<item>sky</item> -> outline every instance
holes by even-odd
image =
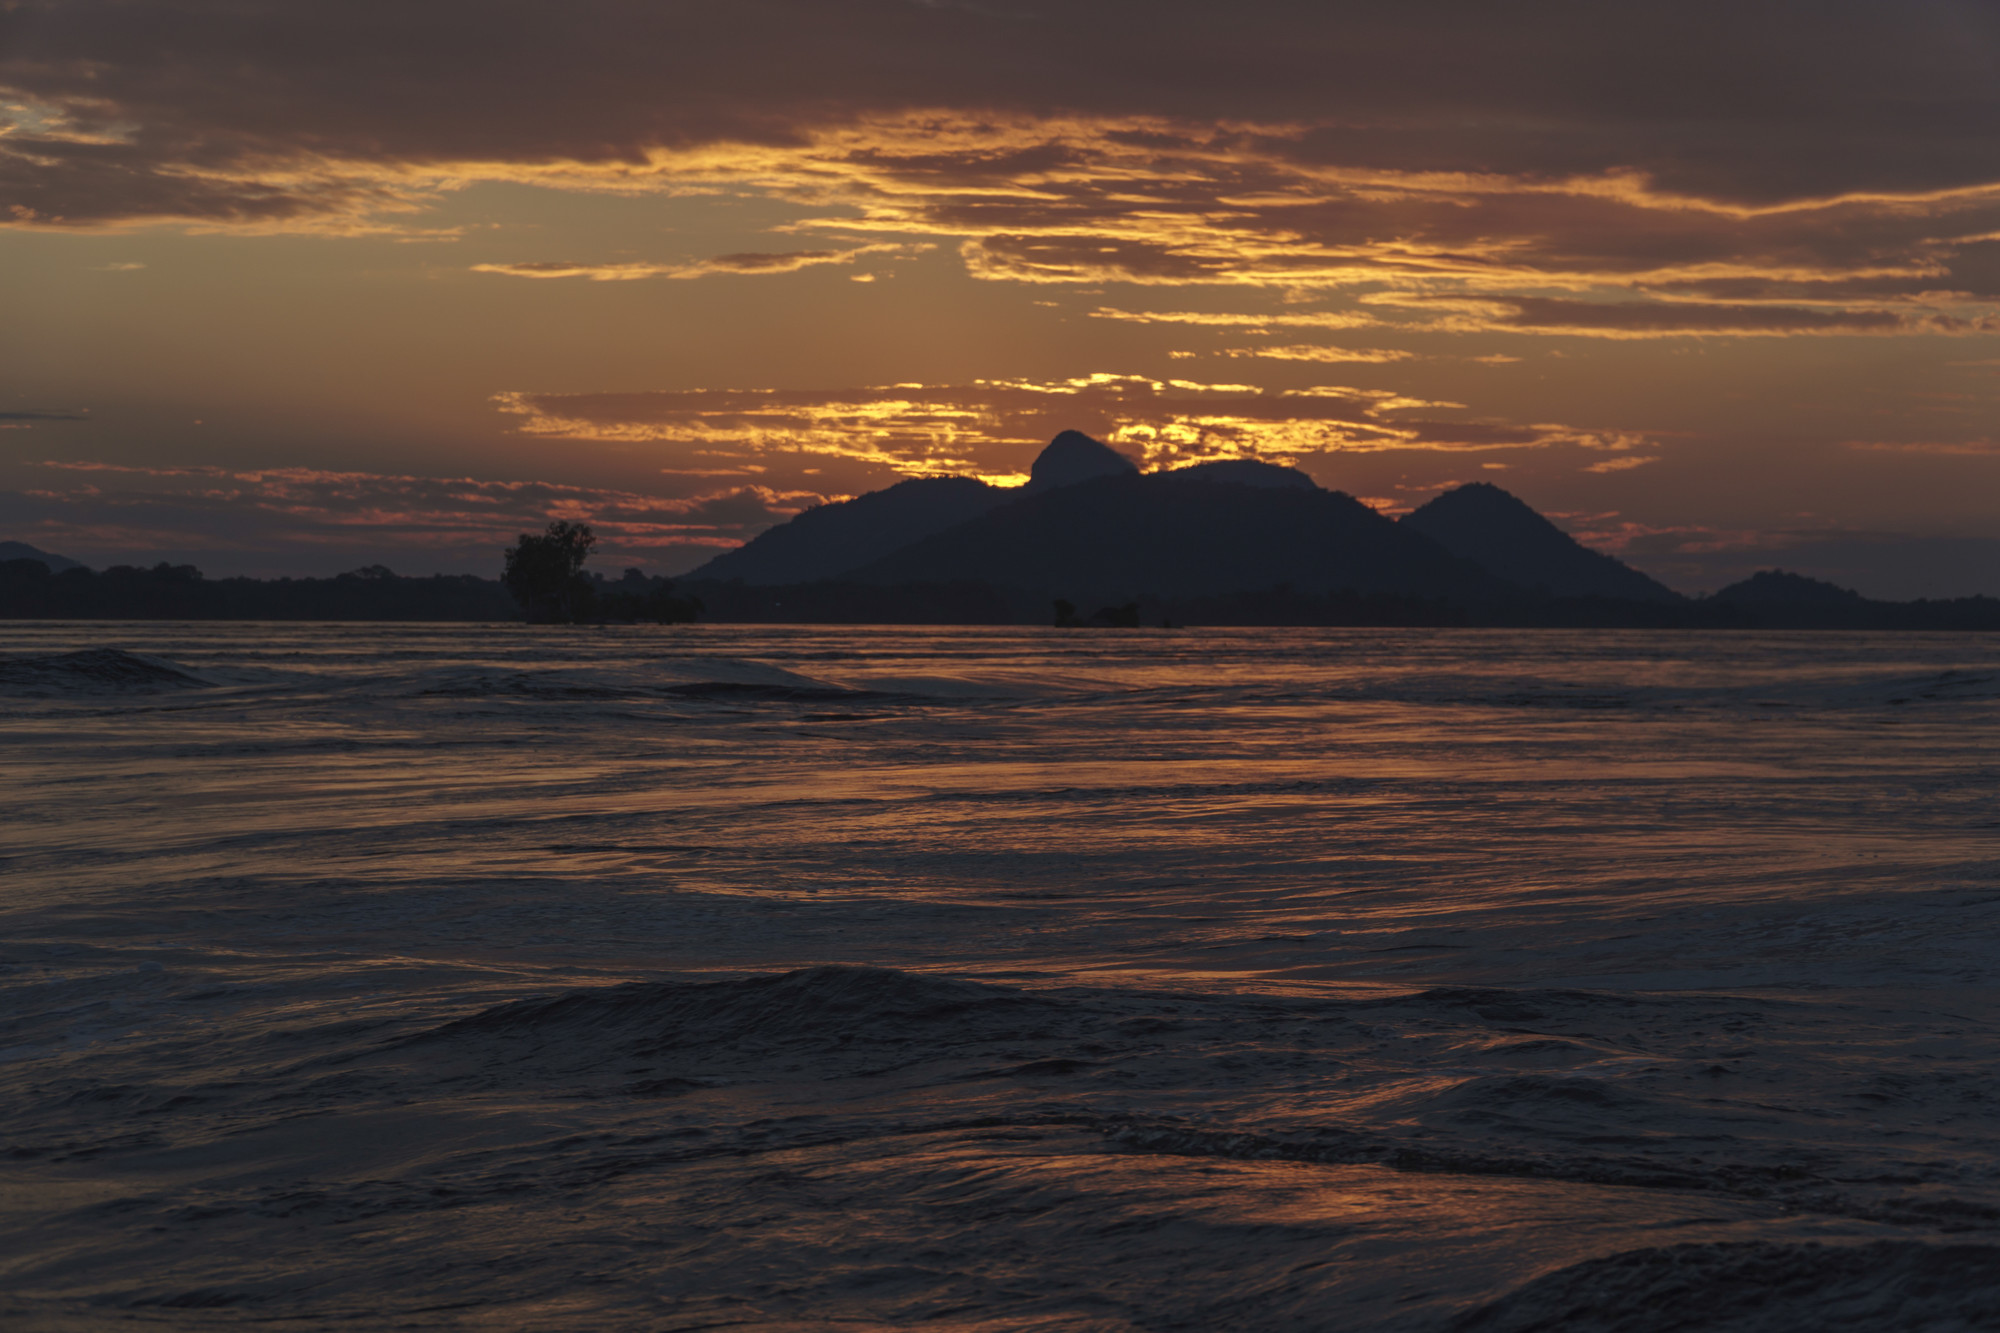
[[[0,0],[0,535],[94,564],[192,562],[211,575],[319,575],[384,562],[400,573],[496,573],[507,541],[554,518],[590,520],[602,539],[595,567],[677,574],[812,505],[930,474],[1015,482],[1058,429],[1084,429],[1155,469],[1226,456],[1286,462],[1393,515],[1471,480],[1504,486],[1581,538],[1690,593],[1775,565],[1893,598],[2000,592],[2000,4],[1944,0],[1850,3],[1196,3],[1192,0],[563,0]]]

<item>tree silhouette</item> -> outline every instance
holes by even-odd
[[[594,618],[603,621],[642,622],[669,624],[694,621],[704,608],[699,597],[675,597],[673,581],[646,575],[635,566],[625,570],[621,579],[614,583],[592,578],[595,586]]]
[[[580,571],[597,540],[588,524],[551,521],[542,535],[520,534],[516,544],[505,551],[502,580],[530,623],[573,623],[589,618],[595,589]]]

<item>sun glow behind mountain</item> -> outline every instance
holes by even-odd
[[[1393,511],[1492,473],[1575,529],[1682,584],[1804,544],[1996,539],[1992,379],[2000,356],[2000,178],[1978,53],[1996,49],[1991,20],[1957,6],[1713,13],[1663,31],[1634,16],[1432,7],[1157,6],[1079,5],[1062,18],[943,5],[639,6],[606,2],[508,13],[157,5],[113,20],[90,3],[10,9],[0,70],[1,267],[28,318],[8,322],[3,517],[16,537],[97,560],[162,556],[257,572],[338,568],[366,559],[486,571],[493,544],[536,517],[593,515],[617,560],[680,569],[809,505],[920,475],[1016,478],[1056,429],[1085,429],[1161,467],[1220,457],[1283,460]]]

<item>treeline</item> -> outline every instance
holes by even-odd
[[[379,565],[332,577],[260,580],[244,577],[208,579],[193,565],[114,566],[100,572],[78,567],[54,573],[40,560],[20,559],[0,562],[0,619],[121,619],[391,621],[502,621],[520,618],[514,600],[499,582],[470,576],[401,577]]]
[[[886,586],[833,581],[759,587],[738,581],[696,581],[683,586],[706,606],[705,620],[733,623],[918,624],[1051,624],[1084,628],[1155,626],[1493,627],[1500,628],[1819,629],[1923,631],[2000,630],[2000,600],[1988,597],[1902,602],[1873,601],[1849,594],[1833,599],[1753,599],[1726,595],[1664,602],[1591,596],[1554,597],[1524,592],[1475,603],[1458,599],[1357,591],[1307,592],[1286,585],[1199,597],[1161,598],[1147,595],[1117,606],[1078,605],[975,582]]]
[[[0,560],[0,619],[268,620],[279,621],[517,621],[525,618],[521,601],[503,582],[470,575],[399,576],[380,564],[325,578],[207,578],[193,565],[114,566],[100,572],[78,567],[53,574],[43,560]],[[700,611],[699,603],[676,595],[673,582],[629,568],[619,580],[580,575],[573,593],[575,620],[589,622],[674,622],[692,620]]]
[[[1127,627],[1173,625],[1282,626],[1451,626],[1469,623],[1466,610],[1446,600],[1394,594],[1342,592],[1311,595],[1281,588],[1223,596],[1168,599],[1146,596],[1121,606],[1089,608],[975,582],[880,585],[833,581],[761,587],[734,580],[689,582],[684,588],[699,597],[706,620],[725,623],[905,624],[950,625],[1054,624],[1066,627]]]
[[[707,620],[730,623],[919,624],[949,625],[1053,624],[1060,627],[1101,628],[1214,625],[1237,626],[1449,627],[1475,623],[1467,608],[1448,599],[1389,593],[1303,592],[1287,586],[1202,597],[1160,598],[1149,594],[1117,606],[1080,605],[977,582],[883,585],[831,581],[762,587],[733,580],[688,582],[685,590],[700,596]]]
[[[1786,629],[1889,631],[2000,631],[2000,601],[1983,595],[1956,599],[1891,602],[1859,599],[1839,604],[1800,604],[1739,602],[1716,596],[1668,604],[1600,598],[1560,598],[1491,610],[1471,623],[1525,627],[1589,628]]]
[[[401,577],[378,565],[327,578],[207,579],[192,565],[117,566],[98,572],[78,567],[55,574],[39,559],[0,561],[0,619],[158,619],[312,621],[516,621],[524,618],[576,622],[682,622],[696,618],[725,623],[996,625],[1061,623],[1080,627],[1195,626],[1488,627],[2000,631],[2000,600],[1986,597],[1887,603],[1853,595],[1808,596],[1793,576],[1761,575],[1740,588],[1763,584],[1779,595],[1755,597],[1732,593],[1668,603],[1595,597],[1552,598],[1529,595],[1473,606],[1452,599],[1355,592],[1308,593],[1285,586],[1198,598],[1143,598],[1115,607],[1074,606],[974,582],[887,586],[832,581],[780,586],[706,581],[681,586],[630,568],[618,581],[565,570],[561,606],[472,575]]]
[[[984,583],[877,585],[830,581],[780,586],[757,586],[734,580],[687,583],[684,588],[699,599],[705,620],[728,623],[1008,625],[1031,619],[1015,602]]]
[[[501,582],[530,623],[555,624],[622,622],[680,623],[696,620],[704,609],[699,599],[677,596],[670,580],[647,576],[637,568],[627,568],[618,583],[608,583],[599,575],[583,573],[583,566],[597,542],[590,525],[553,520],[542,534],[523,534],[504,552]]]

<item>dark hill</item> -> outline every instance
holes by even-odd
[[[1609,556],[1587,549],[1510,494],[1488,484],[1462,486],[1394,523],[1344,493],[1322,490],[1298,470],[1249,460],[1222,460],[1142,476],[1130,460],[1079,432],[1064,431],[1036,459],[1029,486],[1004,491],[969,479],[924,479],[810,511],[701,567],[682,587],[705,601],[714,620],[750,622],[907,623],[1045,623],[1056,598],[1070,603],[1062,618],[1078,623],[1430,625],[1471,624],[1598,628],[1729,628],[2000,629],[2000,601],[1880,604],[1801,576],[1770,572],[1693,602]]]
[[[1295,468],[1248,459],[1232,459],[1206,462],[1175,470],[1173,475],[1206,481],[1265,488],[1317,489],[1316,483],[1307,475]]]
[[[1713,595],[1712,602],[1731,605],[1782,608],[1858,608],[1866,602],[1858,592],[1841,588],[1834,584],[1777,569],[1756,572],[1749,578],[1724,588]]]
[[[51,573],[60,573],[67,569],[82,568],[81,563],[63,556],[43,551],[29,544],[15,541],[0,541],[0,562],[16,560],[30,560],[43,562]]]
[[[1681,595],[1608,555],[1587,549],[1510,493],[1486,483],[1472,483],[1440,495],[1402,519],[1402,525],[1427,536],[1455,554],[1524,589],[1558,597],[1593,596],[1636,601],[1680,602]]]
[[[958,581],[982,583],[1039,597],[1063,597],[1085,604],[1126,602],[1147,593],[1160,597],[1204,597],[1287,585],[1300,592],[1352,590],[1432,597],[1471,597],[1490,591],[1491,580],[1420,533],[1400,526],[1344,494],[1325,490],[1244,486],[1171,473],[1112,475],[1027,496],[854,570],[845,578],[875,584]]]
[[[815,507],[700,566],[686,577],[691,580],[741,580],[750,585],[785,585],[829,579],[984,513],[1019,492],[998,489],[970,477],[917,478],[846,501]]]
[[[1076,484],[1104,476],[1136,475],[1139,470],[1135,463],[1098,441],[1078,431],[1064,429],[1038,455],[1031,466],[1031,474],[1024,493],[1032,494]]]
[[[2000,601],[1986,597],[1900,602],[1875,601],[1832,583],[1776,569],[1760,571],[1693,605],[1711,623],[1769,629],[1952,630],[2000,630]]]

